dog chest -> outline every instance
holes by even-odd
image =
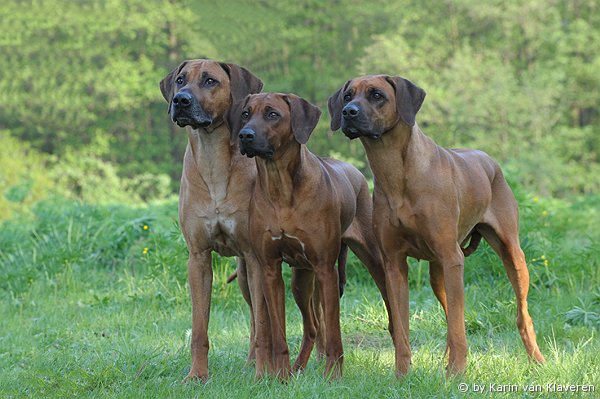
[[[242,214],[225,206],[218,207],[215,202],[205,207],[197,209],[195,216],[199,222],[198,228],[203,230],[203,235],[215,251],[224,256],[235,256],[241,253],[238,240],[238,228],[246,222],[242,220],[238,220],[237,216]]]
[[[401,206],[390,200],[389,206],[376,209],[376,231],[379,231],[380,239],[387,243],[386,247],[392,248],[417,259],[431,259],[432,253],[422,233],[425,227],[419,220],[423,220],[420,216],[422,211],[416,207],[410,206],[405,200]]]
[[[219,212],[212,227],[211,236],[215,250],[222,255],[239,254],[240,251],[238,243],[236,239],[236,229],[239,222],[232,217],[223,215]]]

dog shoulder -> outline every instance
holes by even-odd
[[[494,177],[499,175],[502,176],[502,171],[500,166],[497,161],[484,151],[465,148],[450,149],[454,156],[464,162],[472,168],[473,166],[478,165],[484,170],[490,181],[494,179]]]

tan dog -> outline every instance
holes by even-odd
[[[350,139],[360,137],[375,177],[374,208],[374,230],[384,257],[386,284],[391,310],[391,318],[396,356],[396,375],[408,373],[411,356],[408,335],[409,309],[407,267],[407,256],[429,260],[431,285],[446,314],[448,325],[449,374],[461,372],[466,368],[467,347],[464,318],[464,296],[463,271],[464,255],[474,251],[482,235],[501,258],[517,297],[517,325],[529,357],[539,362],[545,362],[537,344],[533,324],[527,309],[527,297],[529,285],[528,269],[519,243],[517,203],[497,163],[483,152],[474,150],[441,148],[421,132],[415,122],[415,117],[425,97],[425,92],[406,79],[381,75],[360,77],[349,81],[328,100],[332,130],[341,129]],[[467,249],[462,249],[470,237],[472,242]]]
[[[235,65],[200,59],[185,61],[163,79],[160,83],[161,92],[169,104],[169,112],[172,120],[182,127],[186,126],[189,139],[184,158],[180,191],[179,210],[180,225],[189,251],[188,274],[192,305],[192,334],[191,341],[192,363],[187,379],[199,378],[205,381],[208,377],[208,329],[212,284],[212,250],[224,256],[238,256],[238,280],[244,297],[252,309],[251,298],[257,291],[249,289],[253,280],[251,275],[255,261],[248,238],[248,210],[249,200],[256,177],[256,168],[253,161],[240,155],[237,139],[232,139],[226,120],[226,115],[235,101],[243,100],[248,94],[259,92],[263,82],[245,69]],[[251,337],[250,357],[254,357],[255,339]],[[269,349],[264,348],[265,356],[270,356]],[[261,301],[254,301],[256,307],[260,307]],[[266,307],[263,312],[266,319]]]
[[[292,287],[303,317],[304,333],[300,352],[294,368],[305,365],[314,342],[314,316],[309,305],[316,276],[319,297],[324,309],[326,360],[325,375],[336,379],[342,374],[343,351],[340,331],[338,274],[335,269],[335,263],[345,243],[364,262],[379,288],[387,305],[384,275],[381,258],[372,229],[372,203],[365,179],[357,169],[341,161],[320,158],[311,153],[305,145],[320,116],[319,108],[292,94],[263,93],[248,96],[242,107],[238,123],[243,126],[239,132],[241,152],[255,158],[259,176],[251,198],[249,227],[253,245],[262,270],[263,288],[269,314],[273,344],[273,360],[276,373],[284,379],[290,372],[289,350],[286,341],[285,320],[284,285],[281,274],[281,265],[284,260],[293,267]]]

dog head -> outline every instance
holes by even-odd
[[[169,104],[168,111],[173,121],[181,127],[190,126],[194,129],[207,127],[215,125],[224,120],[229,109],[236,103],[244,99],[247,94],[259,92],[262,88],[262,81],[244,68],[237,65],[217,62],[212,60],[198,59],[184,61],[160,82],[160,88],[164,98]]]
[[[331,96],[328,101],[328,107],[331,118],[331,128],[334,132],[341,127],[344,134],[351,139],[363,136],[378,139],[383,134],[401,122],[411,127],[415,125],[415,117],[421,106],[425,97],[425,91],[406,79],[397,76],[377,75],[372,75],[357,78],[347,81],[344,86]]]
[[[270,159],[285,148],[291,143],[305,144],[308,140],[319,119],[321,113],[318,107],[293,94],[270,93],[250,94],[241,105],[239,114],[231,117],[237,121],[229,121],[230,125],[237,125],[240,129],[237,129],[241,153],[251,157],[257,156]]]

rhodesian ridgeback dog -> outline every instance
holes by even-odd
[[[424,91],[406,79],[382,75],[353,78],[330,97],[328,104],[333,132],[340,128],[349,139],[359,138],[364,146],[374,177],[374,228],[384,259],[387,292],[390,303],[393,338],[396,355],[396,375],[408,373],[411,357],[409,342],[409,309],[407,256],[429,261],[431,286],[445,312],[448,326],[447,349],[449,353],[447,374],[461,373],[466,368],[467,346],[464,317],[464,288],[463,277],[464,255],[473,252],[482,236],[501,258],[516,295],[517,303],[517,325],[529,358],[541,363],[544,359],[538,347],[532,321],[527,306],[529,275],[518,233],[518,210],[516,200],[497,163],[483,152],[469,149],[448,149],[438,146],[420,130],[414,119],[425,97]],[[470,239],[472,243],[463,248]]]
[[[255,163],[239,153],[237,137],[231,136],[226,116],[236,101],[243,100],[248,94],[259,92],[263,82],[241,66],[200,59],[184,61],[160,82],[161,91],[169,106],[168,111],[173,121],[181,127],[186,126],[189,140],[184,157],[179,200],[179,216],[181,228],[189,250],[188,273],[192,306],[192,331],[191,342],[192,364],[187,379],[208,379],[208,329],[212,284],[212,251],[224,256],[238,256],[238,281],[244,297],[251,307],[253,336],[257,320],[256,312],[262,301],[252,301],[260,285],[253,287],[252,270],[256,270],[255,260],[248,237],[248,214],[249,200],[256,177]],[[253,357],[256,343],[252,335],[249,358]],[[269,349],[265,348],[265,356],[270,356]],[[266,306],[263,312],[266,319]]]
[[[314,317],[310,303],[315,280],[324,315],[326,364],[325,375],[336,379],[342,375],[343,352],[340,329],[338,275],[335,269],[336,260],[346,245],[361,259],[374,279],[387,305],[382,261],[372,229],[372,202],[365,179],[355,167],[341,161],[320,158],[310,152],[305,145],[320,116],[318,108],[296,95],[275,93],[262,93],[248,96],[240,109],[239,134],[241,152],[251,158],[255,157],[258,175],[250,203],[249,233],[262,273],[264,295],[268,308],[271,330],[274,370],[283,379],[290,373],[289,349],[286,341],[285,320],[284,283],[281,274],[282,260],[293,267],[292,288],[303,318],[304,331],[300,353],[293,368],[300,368],[306,363],[315,339]]]

